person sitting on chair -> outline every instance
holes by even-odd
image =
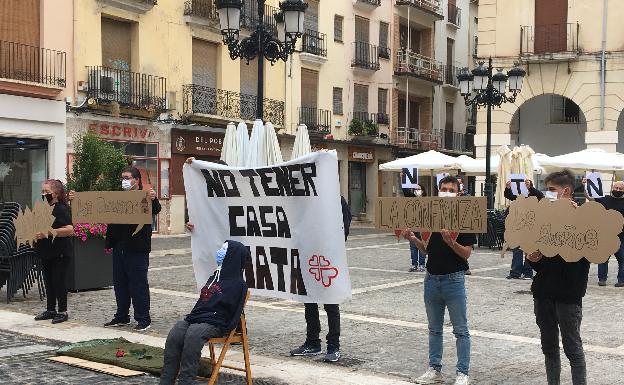
[[[187,385],[194,384],[194,378],[197,374],[203,346],[210,338],[221,337],[238,326],[248,289],[242,275],[245,260],[249,257],[249,250],[241,243],[229,240],[216,253],[215,258],[218,266],[216,271],[208,280],[201,290],[199,299],[191,312],[184,319],[177,322],[170,331],[166,340],[164,355],[164,362],[159,385],[173,385],[178,375],[178,385]]]

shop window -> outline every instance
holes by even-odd
[[[36,200],[40,200],[41,188],[42,183],[48,178],[48,142],[45,140],[37,140],[24,138],[4,137],[0,137],[0,202],[17,202],[23,207],[27,206],[31,207]]]

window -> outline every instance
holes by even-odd
[[[343,113],[343,101],[342,99],[343,89],[338,87],[334,87],[333,90],[333,113],[335,114],[342,115]]]
[[[217,45],[198,39],[193,39],[192,44],[192,79],[193,84],[214,88],[217,86]]]
[[[301,106],[316,109],[317,107],[318,84],[319,82],[319,72],[303,68],[301,70]]]
[[[334,20],[334,40],[337,42],[343,42],[343,17],[338,15],[335,15]]]
[[[556,95],[551,96],[551,124],[555,124],[578,123],[580,119],[580,110],[578,105],[571,100],[562,96]]]
[[[379,37],[379,47],[382,47],[387,48],[388,46],[388,36],[389,26],[388,24],[384,22],[380,22]]]
[[[388,90],[386,89],[379,88],[378,91],[378,112],[379,114],[383,114],[385,115],[387,110]]]
[[[354,112],[359,113],[368,113],[368,86],[364,85],[356,84],[354,86]]]
[[[127,71],[131,70],[131,53],[132,49],[131,44],[132,28],[132,24],[126,22],[105,18],[101,18],[102,54],[102,65],[110,68]]]

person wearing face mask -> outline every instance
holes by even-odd
[[[409,242],[410,246],[411,266],[408,272],[425,272],[426,257],[426,253],[424,253],[419,250],[414,242]],[[419,183],[412,189],[402,188],[404,197],[426,197],[427,193],[423,185]],[[420,238],[420,233],[416,232],[415,235]]]
[[[590,264],[588,260],[583,258],[577,262],[566,262],[559,254],[551,258],[543,256],[538,250],[526,256],[536,273],[532,283],[531,289],[534,299],[534,310],[537,324],[540,329],[542,350],[545,357],[546,376],[548,385],[559,385],[561,368],[559,344],[559,334],[561,334],[564,352],[570,362],[573,385],[587,385],[586,365],[582,341],[580,333],[582,316],[582,299],[586,293]],[[575,183],[575,179],[571,171],[565,170],[550,174],[545,178],[545,183],[548,190],[546,196],[553,200],[567,200],[576,207],[576,203],[572,200]]]
[[[467,298],[465,284],[465,273],[468,268],[468,260],[472,251],[472,247],[476,242],[475,234],[459,234],[455,239],[448,230],[432,233],[427,245],[409,229],[404,229],[403,236],[408,240],[415,243],[420,250],[428,254],[424,287],[424,299],[429,331],[429,368],[423,375],[416,379],[416,384],[436,384],[444,381],[441,371],[442,365],[444,314],[447,308],[453,328],[453,333],[456,339],[457,357],[455,385],[469,385],[469,372],[471,344],[467,318]],[[457,197],[459,190],[459,182],[454,176],[448,176],[440,180],[439,187],[439,197]]]
[[[217,269],[200,291],[199,298],[192,310],[184,319],[177,322],[170,331],[167,337],[165,346],[163,366],[160,379],[160,385],[173,385],[177,379],[179,385],[188,385],[195,384],[194,378],[197,374],[203,346],[211,338],[223,336],[238,326],[248,289],[242,274],[246,258],[250,258],[250,251],[242,244],[235,241],[226,241],[216,253]]]
[[[134,331],[145,331],[151,326],[150,307],[150,299],[148,279],[149,255],[151,248],[152,226],[148,225],[108,224],[106,238],[106,248],[113,250],[113,281],[117,310],[112,320],[104,324],[105,327],[114,327],[128,325],[130,321],[129,314],[130,303],[134,308],[134,317],[137,322]],[[143,190],[140,171],[135,167],[128,167],[123,170],[121,184],[124,191]],[[153,189],[147,193],[152,201],[152,216],[157,215],[161,211],[161,206]],[[142,227],[137,234],[133,235],[138,225]]]
[[[43,201],[54,207],[52,213],[54,220],[52,227],[55,231],[54,240],[51,234],[36,233],[35,251],[42,261],[42,267],[46,292],[47,307],[45,311],[35,317],[35,321],[50,320],[54,324],[63,322],[68,320],[67,307],[67,297],[66,276],[70,260],[73,256],[73,249],[70,238],[74,233],[71,216],[71,212],[66,203],[66,193],[62,181],[49,179],[43,183],[41,192]]]
[[[607,209],[612,209],[617,211],[624,216],[624,181],[618,181],[613,184],[611,195],[600,198],[596,198],[595,201],[603,205]],[[614,254],[616,258],[618,265],[617,282],[614,287],[624,287],[624,231],[619,234],[620,244],[619,250]],[[608,265],[609,261],[598,265],[598,286],[607,286],[608,270]],[[583,184],[586,185],[586,179],[583,177]],[[591,199],[587,194],[587,192],[585,192],[587,199]]]

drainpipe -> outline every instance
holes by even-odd
[[[605,83],[606,61],[606,49],[607,27],[607,14],[608,0],[604,0],[603,3],[602,43],[601,52],[601,67],[600,90],[600,102],[601,106],[600,113],[600,122],[601,130],[605,130],[605,101],[606,87]],[[577,40],[578,42],[578,35]]]

